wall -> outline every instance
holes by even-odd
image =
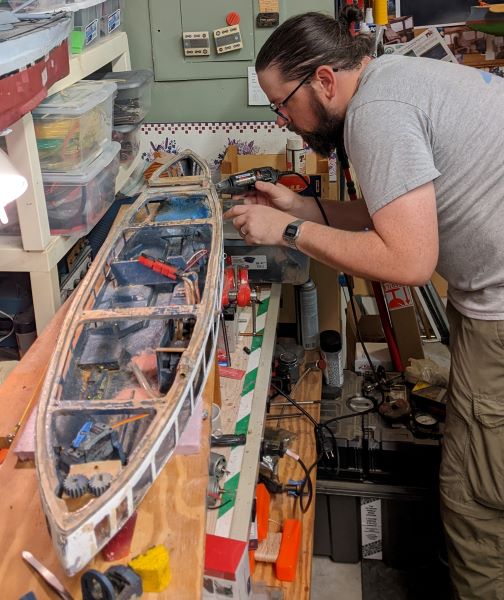
[[[132,68],[149,68],[155,72],[152,108],[146,120],[153,122],[205,122],[258,121],[271,120],[272,114],[266,106],[247,106],[247,66],[253,66],[255,54],[274,29],[256,29],[254,20],[259,8],[259,0],[210,0],[196,2],[196,0],[125,0],[123,23],[128,36],[131,56]],[[244,50],[216,57],[214,51],[209,58],[192,58],[183,56],[182,43],[182,28],[189,30],[207,30],[211,33],[214,27],[225,25],[225,14],[229,11],[238,11],[242,19],[240,26],[243,31]],[[281,22],[288,16],[312,10],[318,10],[334,15],[334,0],[312,0],[309,4],[302,0],[279,0]],[[203,60],[208,69],[201,69]]]

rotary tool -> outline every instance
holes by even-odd
[[[280,171],[272,167],[265,166],[237,173],[217,183],[216,188],[217,193],[232,194],[242,194],[245,192],[253,190],[257,181],[263,181],[275,184],[279,182],[286,186],[298,192],[306,189],[309,184],[309,178],[292,171]]]

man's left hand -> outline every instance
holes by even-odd
[[[286,226],[296,218],[291,215],[276,209],[267,206],[254,204],[250,205],[238,204],[234,206],[223,215],[224,219],[232,220],[233,225],[240,234],[241,237],[250,245],[286,245],[282,236]]]

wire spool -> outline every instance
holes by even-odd
[[[266,538],[259,543],[254,555],[256,561],[270,563],[275,563],[279,555],[282,536],[282,532],[269,532]]]

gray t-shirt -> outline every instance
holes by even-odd
[[[477,69],[431,59],[396,56],[382,56],[368,64],[362,75],[358,89],[348,107],[345,124],[345,145],[371,215],[398,197],[427,182],[433,181],[436,195],[440,248],[437,270],[449,282],[448,298],[460,312],[469,317],[489,320],[504,319],[504,139],[504,80]]]

